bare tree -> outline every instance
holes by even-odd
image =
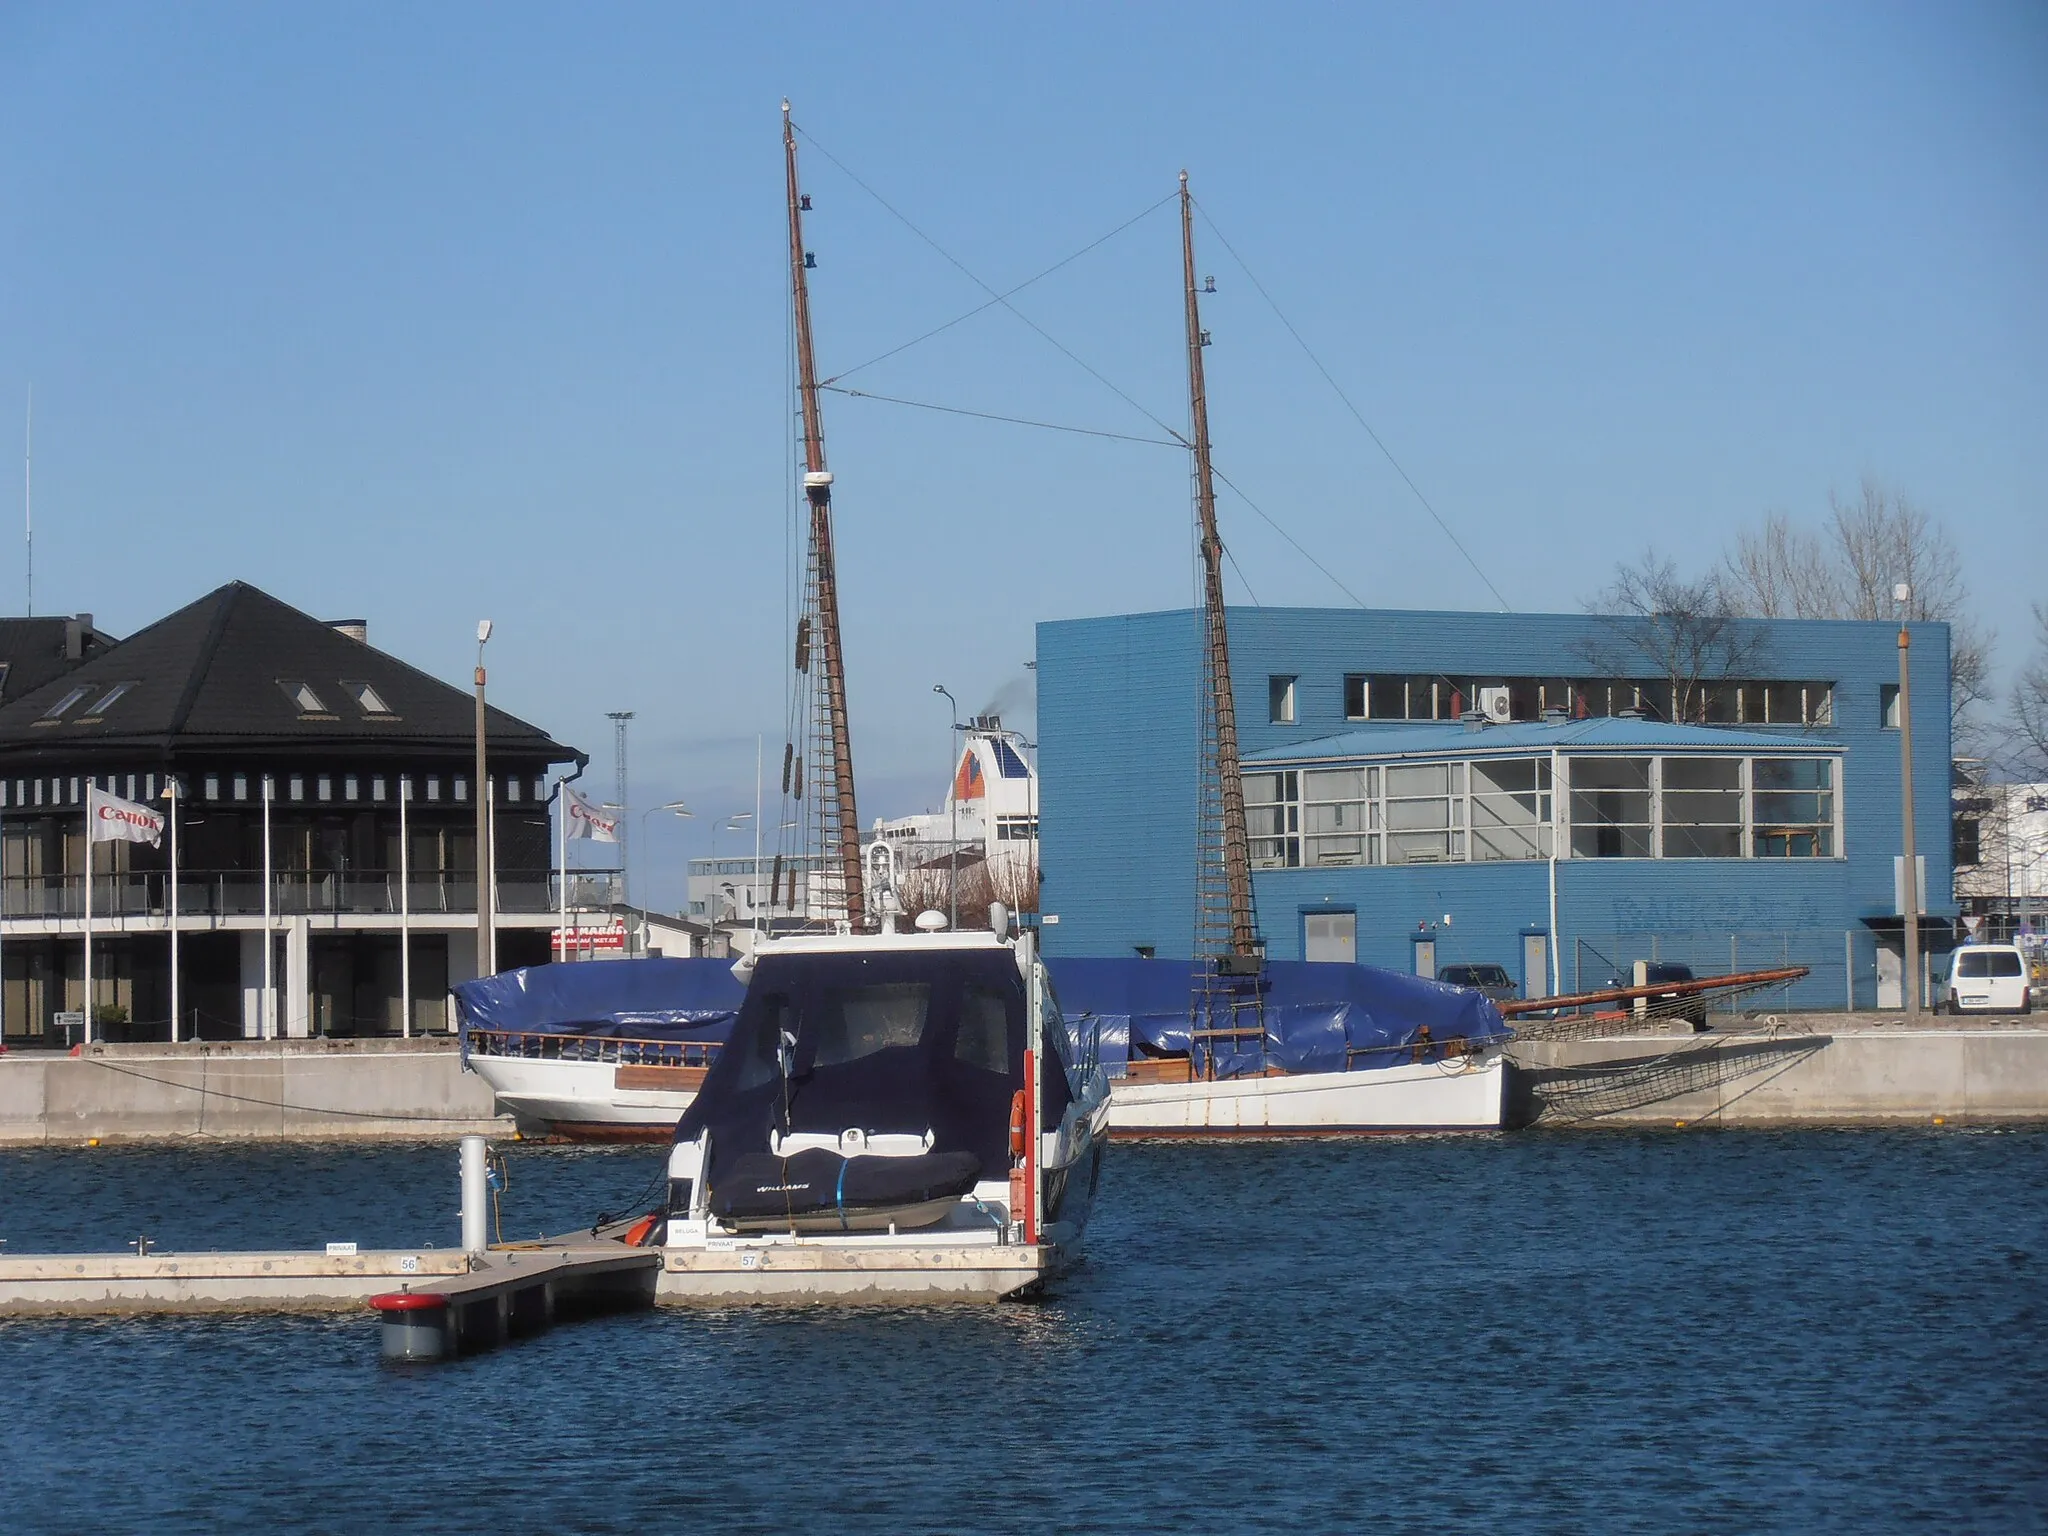
[[[1649,548],[1637,563],[1618,565],[1611,583],[1585,605],[1603,619],[1602,631],[1580,647],[1590,664],[1615,676],[1639,676],[1646,667],[1671,686],[1674,720],[1704,719],[1708,685],[1716,681],[1754,675],[1768,648],[1764,630],[1736,613],[1726,576],[1715,571],[1693,581],[1680,577],[1674,564]]]
[[[1724,576],[1731,605],[1756,617],[1813,619],[1842,617],[1845,607],[1841,580],[1830,553],[1819,538],[1795,525],[1786,513],[1773,511],[1766,514],[1761,528],[1739,532],[1735,551],[1726,558]]]
[[[2020,673],[2013,691],[2007,765],[2015,778],[2030,781],[2048,779],[2048,607],[2037,603],[2033,608],[2036,634],[2033,654]]]
[[[1972,619],[1960,557],[1945,529],[1922,508],[1872,476],[1864,476],[1853,499],[1830,492],[1828,522],[1818,535],[1799,529],[1784,513],[1767,513],[1760,529],[1742,531],[1723,569],[1733,610],[1761,617],[1891,620],[1900,616],[1892,594],[1896,583],[1908,583],[1912,594],[1906,618],[1948,623],[1951,633],[1951,726],[1955,752],[1969,755],[1984,745],[1973,709],[1988,699],[1991,636]]]

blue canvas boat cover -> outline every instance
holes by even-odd
[[[1255,987],[1263,1009],[1220,1012],[1203,1027],[1245,1029],[1245,1033],[1191,1039],[1190,1014],[1197,969],[1191,961],[1063,958],[1048,962],[1062,1013],[1072,1035],[1094,1034],[1101,1062],[1114,1076],[1132,1058],[1193,1055],[1205,1076],[1253,1075],[1271,1065],[1300,1073],[1365,1069],[1436,1055],[1456,1039],[1479,1044],[1511,1033],[1495,1006],[1481,994],[1403,973],[1345,964],[1272,961],[1241,995],[1248,1003]],[[681,1042],[724,1041],[746,993],[724,959],[646,959],[529,967],[459,984],[454,990],[465,1048],[471,1030]]]
[[[725,959],[639,959],[532,966],[462,983],[453,988],[465,1050],[471,1030],[684,1042],[723,1041],[746,992]]]
[[[1495,1005],[1479,993],[1404,973],[1338,963],[1269,961],[1258,978],[1243,978],[1237,998],[1246,1005],[1256,998],[1263,1008],[1218,1006],[1191,1040],[1191,1001],[1199,969],[1189,960],[1067,958],[1049,962],[1061,1009],[1070,1029],[1096,1034],[1101,1061],[1114,1077],[1131,1058],[1192,1055],[1202,1076],[1225,1077],[1257,1074],[1272,1065],[1295,1073],[1367,1069],[1440,1056],[1451,1041],[1478,1043],[1506,1038],[1511,1032]]]

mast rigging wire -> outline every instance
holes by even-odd
[[[989,302],[981,307],[999,304],[1057,350],[1151,422],[1169,437],[1174,445],[1191,450],[1192,445],[1187,437],[1148,409],[1065,346],[1042,327],[1009,302],[1006,296],[984,281],[961,261],[906,216],[801,126],[793,123],[792,127],[823,156],[908,230],[981,289],[990,296]],[[1212,464],[1212,474],[1234,493],[1293,548],[1317,570],[1334,584],[1356,605],[1362,608],[1369,606],[1361,598],[1301,544],[1221,471],[1214,469]],[[1433,508],[1429,508],[1431,515],[1465,557],[1496,597],[1500,597],[1498,590],[1472,560],[1470,556],[1457,541],[1443,521],[1435,512]],[[1063,428],[1054,424],[1025,421],[1021,418],[1007,418],[990,416],[986,419],[1007,420],[1026,425],[1045,427],[1055,430],[1081,431],[1091,435],[1113,437],[1117,434],[1098,433],[1085,429]],[[872,395],[867,398],[886,399],[896,403],[938,410],[965,415],[978,416],[982,414],[948,407],[927,406],[922,402],[896,400],[892,397]],[[1242,259],[1225,239],[1225,246],[1250,278],[1275,311],[1276,315],[1280,313],[1277,306],[1245,265]],[[1141,219],[1163,203],[1178,199],[1179,193],[1177,189],[1159,204],[1154,205],[1097,241],[1096,245]],[[1281,320],[1307,352],[1306,345],[1284,315],[1280,315]],[[836,387],[834,391],[854,395],[862,392]],[[1203,218],[1214,230],[1214,224],[1204,210]],[[1361,415],[1357,417],[1370,434],[1371,427],[1365,424]],[[1158,440],[1131,438],[1130,441],[1149,442]],[[1381,449],[1393,463],[1392,457],[1381,443]],[[1501,599],[1504,611],[1507,607],[1505,599]],[[1232,566],[1236,567],[1235,559],[1231,557]],[[1084,254],[1091,246],[1076,254]],[[1421,498],[1420,490],[1416,489],[1416,495]],[[1330,380],[1332,387],[1336,388],[1334,380]],[[1315,362],[1314,355],[1310,352],[1311,360]],[[1325,378],[1329,378],[1328,372],[1324,370]],[[845,374],[834,375],[842,379]],[[1223,239],[1219,229],[1218,238]],[[1243,579],[1241,568],[1238,574]],[[1246,582],[1246,591],[1251,590]],[[1228,545],[1224,547],[1228,555]],[[1429,507],[1425,498],[1424,505]],[[1343,393],[1339,389],[1340,399]],[[1353,414],[1358,415],[1354,407]],[[1375,434],[1375,443],[1379,441]],[[1411,480],[1411,489],[1415,489]],[[1407,475],[1402,471],[1404,479]],[[1401,467],[1396,463],[1397,470]]]
[[[1499,603],[1503,612],[1512,612],[1510,604],[1417,485],[1323,363],[1202,205],[1198,199],[1196,205],[1204,220],[1325,381],[1411,491],[1449,541]]]
[[[1169,194],[1090,243],[1012,288],[941,325],[853,367],[841,371],[820,382],[820,388],[827,387],[933,338],[1003,302],[1091,252],[1174,200],[1175,194]]]
[[[1185,445],[1187,440],[1169,425],[1068,348],[1012,304],[992,286],[984,281],[862,179],[798,124],[793,127],[822,155],[923,242],[990,296],[991,302],[999,304],[1062,354],[1164,432]]]
[[[898,397],[837,385],[821,383],[818,388],[853,398],[866,399],[978,419],[1133,443],[1183,449],[1184,442],[1138,436],[975,410]]]

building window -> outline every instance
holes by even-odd
[[[1269,681],[1269,720],[1273,723],[1294,723],[1296,719],[1296,676],[1270,676]]]
[[[452,785],[452,793],[454,801],[464,804],[467,800],[468,785],[466,776],[458,775],[453,778]]]
[[[316,797],[321,802],[329,802],[332,798],[332,777],[327,774],[321,774],[316,777]]]
[[[1031,841],[1037,837],[1037,822],[1035,817],[1010,815],[996,817],[997,837],[998,841]]]
[[[1897,684],[1880,684],[1881,728],[1895,730],[1900,728],[1900,691]]]
[[[1551,765],[1548,759],[1476,760],[1471,766],[1471,857],[1473,861],[1530,860],[1550,858],[1553,846]]]
[[[232,797],[234,801],[241,802],[248,800],[248,779],[246,773],[237,773],[232,776]]]
[[[203,786],[204,798],[209,801],[218,801],[220,797],[220,780],[218,774],[206,774],[203,779]]]
[[[429,802],[438,802],[440,799],[441,783],[438,775],[429,775],[426,780],[427,792],[426,797]]]
[[[1571,853],[1574,858],[1652,857],[1651,758],[1574,757],[1569,760]]]
[[[533,781],[533,789],[532,798],[536,801],[544,801],[549,798],[544,776],[537,776]]]
[[[279,679],[278,685],[301,715],[322,715],[327,713],[326,706],[317,693],[309,684],[301,680]]]
[[[1249,833],[1249,848],[1252,864],[1259,868],[1297,867],[1301,862],[1298,798],[1299,773],[1291,771],[1244,774],[1242,780]]]
[[[1753,848],[1756,857],[1832,857],[1834,852],[1835,797],[1833,791],[1833,762],[1828,759],[1756,759],[1751,764]]]
[[[1347,768],[1304,771],[1300,776],[1302,790],[1301,825],[1305,863],[1313,865],[1375,864],[1380,863],[1377,808],[1379,768]]]
[[[383,803],[387,796],[387,783],[384,775],[372,775],[370,783],[372,801],[376,803]]]
[[[295,803],[304,800],[304,780],[302,776],[292,774],[288,781],[288,798]]]
[[[47,721],[54,721],[61,718],[92,690],[90,685],[80,685],[70,689],[46,710],[41,718]]]
[[[1666,858],[1733,858],[1742,856],[1742,759],[1717,758],[1665,758],[1661,763],[1661,855]]]
[[[507,803],[519,803],[521,799],[522,787],[521,781],[516,776],[508,776],[505,781]]]
[[[1389,864],[1435,863],[1464,858],[1464,801],[1466,766],[1463,762],[1392,765],[1385,768],[1385,862]]]
[[[355,701],[366,716],[377,717],[389,717],[392,713],[389,707],[370,683],[366,681],[342,679],[341,686]]]
[[[355,774],[344,775],[343,784],[343,797],[345,801],[353,803],[359,800],[359,780]]]

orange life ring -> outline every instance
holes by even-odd
[[[1020,1157],[1024,1155],[1026,1144],[1026,1094],[1021,1088],[1014,1093],[1010,1109],[1009,1148],[1011,1157]]]

